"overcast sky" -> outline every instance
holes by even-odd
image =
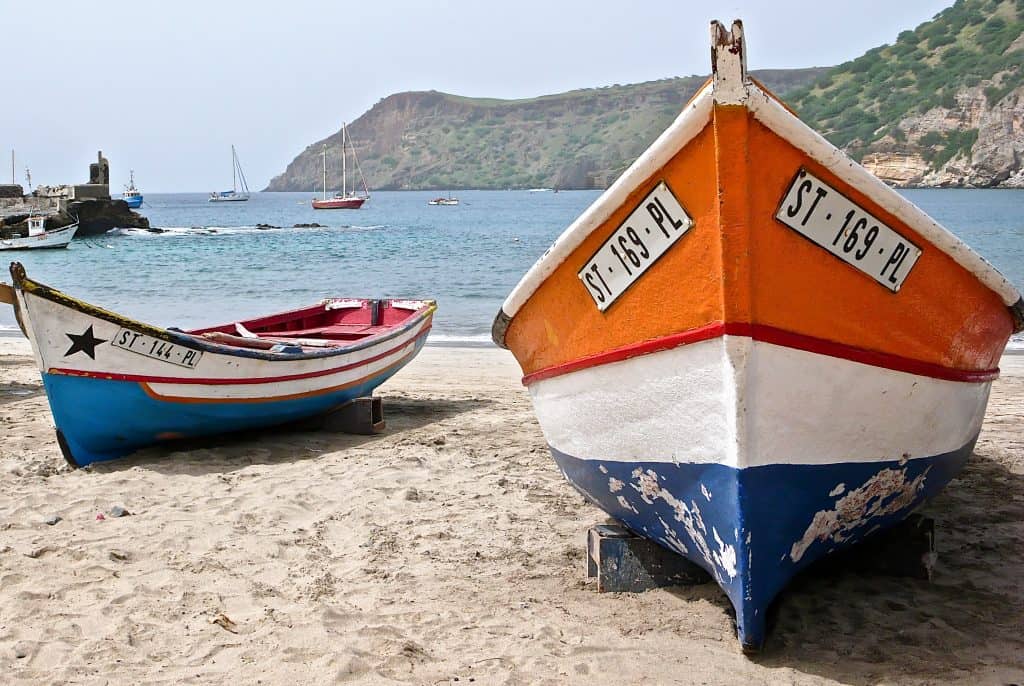
[[[744,19],[750,69],[834,65],[857,56],[934,16],[952,0],[766,1],[733,2],[557,0],[427,2],[379,0],[349,2],[177,0],[157,3],[144,1],[0,0],[0,183],[10,181],[10,149],[17,150],[17,182],[24,183],[24,167],[31,167],[33,183],[84,182],[98,148],[110,159],[113,188],[120,190],[132,167],[143,192],[208,191],[230,187],[230,144],[235,143],[252,190],[260,189],[308,144],[332,133],[389,94],[409,90],[437,90],[469,96],[519,98],[618,83],[622,84],[709,72],[708,21]]]

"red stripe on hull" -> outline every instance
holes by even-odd
[[[523,385],[587,368],[611,363],[684,345],[712,339],[726,335],[746,337],[762,342],[848,360],[881,368],[944,380],[964,382],[986,382],[998,378],[999,369],[973,370],[951,368],[900,356],[863,349],[836,342],[804,335],[761,324],[715,322],[711,324],[671,335],[618,348],[543,369],[523,377]]]
[[[240,385],[273,383],[332,375],[377,361],[413,344],[428,333],[431,327],[427,326],[408,341],[370,358],[336,368],[305,373],[272,377],[227,379],[223,378],[195,378],[163,377],[78,370],[62,368],[50,368],[47,373],[122,381],[149,383],[212,385]]]

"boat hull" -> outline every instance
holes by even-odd
[[[736,609],[738,634],[743,647],[758,650],[765,640],[765,617],[772,600],[794,575],[819,557],[856,543],[871,532],[894,524],[934,495],[963,467],[978,437],[991,382],[949,381],[727,335],[527,379],[534,406],[553,456],[569,481],[593,503],[637,532],[709,570]]]
[[[343,345],[308,348],[285,342],[268,349],[241,348],[183,332],[149,326],[94,307],[26,279],[19,264],[12,268],[15,279],[16,315],[32,345],[66,459],[76,466],[123,457],[143,447],[171,440],[266,427],[322,414],[355,398],[368,395],[415,357],[423,346],[431,326],[434,307],[430,301],[406,301],[412,314],[385,331]]]
[[[757,650],[764,641],[767,606],[792,575],[812,561],[892,524],[939,491],[965,463],[978,436],[1002,349],[1011,333],[1024,327],[1024,301],[1012,284],[959,240],[822,138],[746,74],[742,25],[737,21],[730,32],[712,24],[713,76],[666,131],[554,242],[507,297],[491,329],[495,342],[511,350],[522,367],[546,441],[566,475],[588,498],[638,532],[701,564],[714,575],[736,608],[738,635],[745,649]]]
[[[31,236],[8,239],[0,239],[0,250],[45,249],[53,249],[66,248],[73,238],[78,228],[78,223],[73,225]]]
[[[208,202],[241,202],[250,200],[248,194],[240,194],[228,192],[226,193],[218,194],[214,194],[209,197]]]
[[[360,209],[365,202],[366,198],[336,198],[334,199],[312,200],[312,205],[313,209],[325,210],[334,209]]]
[[[57,429],[61,435],[66,458],[76,466],[120,458],[147,446],[178,439],[222,434],[283,424],[323,414],[356,398],[370,395],[418,353],[427,338],[425,333],[404,351],[400,362],[368,374],[356,382],[335,390],[314,391],[294,398],[241,398],[233,400],[211,401],[207,398],[161,397],[147,382],[127,381],[44,373],[43,380]]]
[[[135,196],[123,197],[122,200],[126,203],[128,207],[132,209],[136,209],[142,206],[143,202],[143,195],[137,195]]]

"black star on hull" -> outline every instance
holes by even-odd
[[[72,344],[64,355],[66,357],[74,354],[78,352],[82,352],[88,355],[91,359],[95,360],[95,349],[97,345],[107,341],[104,339],[99,339],[95,337],[91,324],[84,333],[79,335],[68,333],[64,334],[72,341]]]

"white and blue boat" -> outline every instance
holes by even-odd
[[[249,201],[250,194],[244,173],[242,170],[234,145],[231,146],[232,158],[232,174],[233,178],[232,189],[228,191],[211,192],[208,201],[211,202],[232,202]]]
[[[426,341],[436,304],[431,300],[326,299],[313,306],[254,319],[188,331],[145,324],[76,299],[28,278],[21,263],[12,263],[13,288],[0,283],[0,301],[14,304],[19,325],[30,340],[52,411],[59,444],[66,460],[76,467],[125,456],[143,447],[166,441],[282,424],[327,413],[354,399],[367,396],[416,356]]]
[[[136,209],[140,207],[143,203],[143,195],[136,187],[134,181],[134,171],[130,170],[130,183],[125,188],[124,192],[122,194],[122,200],[127,204],[129,208]]]

